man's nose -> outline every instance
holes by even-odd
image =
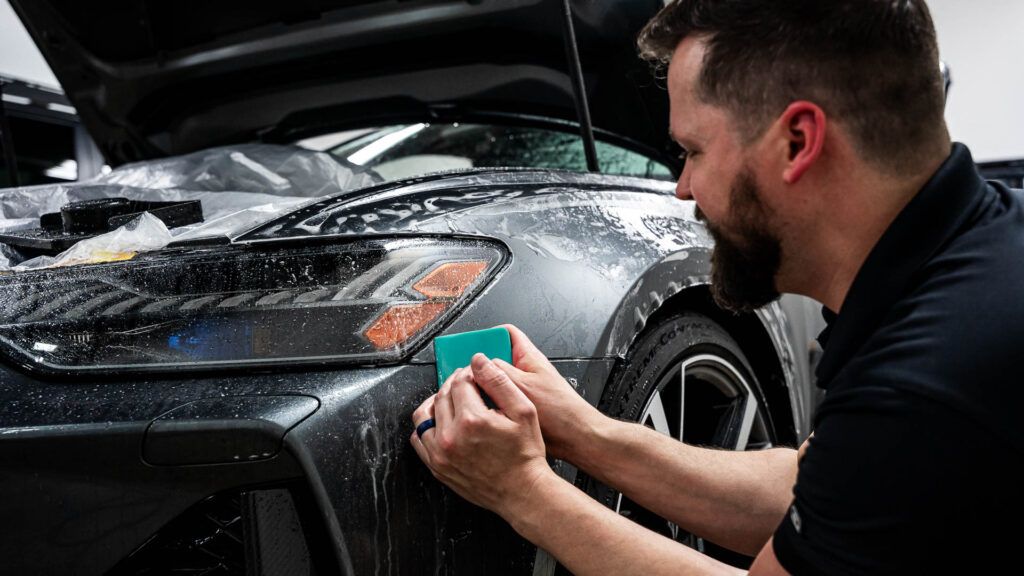
[[[675,194],[676,197],[681,200],[694,200],[691,188],[689,175],[685,165],[677,183]]]

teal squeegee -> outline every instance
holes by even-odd
[[[491,359],[501,359],[512,365],[511,339],[507,329],[500,327],[488,329],[442,336],[434,338],[434,347],[439,388],[456,369],[469,366],[472,358],[477,353],[482,353]]]

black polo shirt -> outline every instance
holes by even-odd
[[[966,147],[957,144],[942,167],[896,218],[869,255],[855,279],[838,316],[825,312],[829,325],[820,337],[825,351],[816,373],[826,394],[814,417],[815,434],[800,464],[793,505],[774,536],[774,550],[782,566],[793,574],[981,574],[1021,572],[1020,546],[1024,545],[1024,286],[1024,192],[982,180]]]

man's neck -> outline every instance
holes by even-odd
[[[949,155],[934,160],[911,177],[895,178],[868,172],[852,178],[847,176],[844,185],[832,187],[828,194],[830,207],[805,227],[806,233],[797,235],[784,245],[784,265],[779,274],[779,288],[783,291],[806,295],[817,300],[831,310],[839,313],[855,279],[874,247],[905,207],[928,182]]]

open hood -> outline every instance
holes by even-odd
[[[563,36],[560,0],[217,0],[109,0],[99,4],[74,0],[10,0],[109,162],[114,164],[189,152],[212,146],[247,141],[286,142],[331,130],[415,120],[448,119],[494,114],[523,114],[575,121],[576,113]],[[640,28],[663,5],[660,0],[573,0],[576,33],[594,126],[631,140],[657,153],[667,149],[667,95],[636,55],[635,38]]]

